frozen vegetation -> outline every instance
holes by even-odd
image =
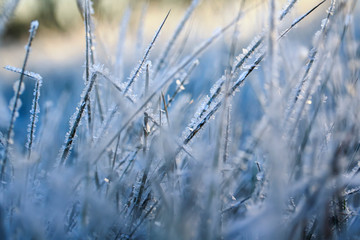
[[[78,6],[84,22],[84,79],[75,79],[83,88],[77,104],[70,106],[73,112],[72,118],[63,120],[67,89],[58,88],[65,93],[51,105],[44,97],[46,79],[41,72],[36,73],[27,67],[32,55],[38,54],[31,47],[42,22],[31,21],[21,68],[6,65],[2,71],[10,71],[14,78],[12,98],[6,102],[0,99],[1,120],[6,127],[0,134],[0,239],[248,239],[360,239],[360,122],[360,43],[360,28],[356,21],[358,0],[334,0],[312,1],[308,9],[296,8],[303,0],[276,1],[272,0],[258,2],[254,5],[249,1],[223,1],[239,10],[228,23],[216,25],[219,29],[206,39],[196,40],[190,38],[191,21],[205,0],[192,0],[174,28],[167,27],[167,20],[173,16],[171,11],[162,12],[163,18],[149,42],[143,44],[142,24],[136,29],[137,43],[134,47],[143,49],[136,62],[128,62],[125,46],[132,8],[125,9],[120,28],[116,48],[110,51],[114,60],[110,65],[97,56],[96,31],[96,15],[91,0],[77,0]],[[250,40],[242,38],[242,22],[245,16],[258,7],[263,8],[264,18],[262,29]],[[0,37],[19,1],[7,1],[0,17]],[[295,38],[310,24],[307,35],[312,38],[305,50]],[[19,123],[22,102],[30,102],[31,108],[25,124]],[[54,142],[63,121],[68,122],[63,144]],[[139,22],[144,21],[150,3],[144,3]],[[215,64],[219,65],[221,75],[207,74]],[[30,98],[23,94],[25,86],[34,90]],[[306,22],[314,14],[321,16],[320,21]],[[27,129],[25,136],[16,136],[16,129]],[[168,40],[161,34],[169,31]]]

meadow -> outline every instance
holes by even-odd
[[[21,33],[20,44],[11,44],[11,29],[17,26],[11,20],[21,1],[10,0],[3,3],[0,18],[0,64],[5,64],[0,71],[0,239],[281,239],[360,239],[360,152],[360,89],[359,85],[360,67],[360,8],[357,0],[220,1],[216,0],[168,1],[128,1],[128,5],[114,6],[104,0],[104,9],[99,1],[77,0],[76,13],[82,28],[70,26],[75,17],[65,16],[56,24],[40,20],[25,20],[28,30]],[[110,17],[115,12],[121,12],[121,17],[115,20]],[[56,33],[50,31],[55,25],[63,31]],[[50,56],[62,63],[57,65],[50,61]],[[66,33],[66,27],[77,29]]]

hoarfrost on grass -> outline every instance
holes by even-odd
[[[30,31],[29,29],[30,32],[33,31],[37,30],[39,26],[39,24],[38,20],[34,20],[33,22],[32,20],[30,27]]]
[[[30,123],[29,123],[27,131],[28,131],[28,138],[26,146],[29,150],[29,157],[31,153],[31,150],[35,136],[35,133],[36,125],[38,121],[38,115],[40,112],[39,102],[40,94],[40,89],[42,85],[42,80],[40,79],[39,78],[36,82],[33,94],[34,97],[32,102],[32,106],[30,112]]]
[[[23,74],[28,77],[35,79],[42,80],[42,78],[40,74],[32,72],[25,70]],[[22,69],[7,65],[7,66],[3,67],[7,70],[17,73],[21,74],[22,73]]]

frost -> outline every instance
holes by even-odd
[[[30,27],[30,31],[34,31],[38,29],[39,25],[39,24],[38,20],[34,20],[33,22],[32,20]]]
[[[297,1],[298,0],[289,0],[288,3],[288,4],[282,12],[280,16],[280,20],[282,20],[289,12],[295,4]]]
[[[234,71],[237,69],[242,69],[243,64],[247,61],[246,60],[250,58],[251,56],[261,44],[264,38],[263,36],[256,36],[252,41],[247,48],[242,50],[242,54],[236,57],[236,61],[237,61],[233,70]]]
[[[217,80],[210,90],[210,93],[212,97],[220,93],[221,89],[221,88],[223,85],[226,79],[225,75],[224,77],[223,75],[221,78]]]
[[[214,106],[210,108],[209,109],[210,105],[206,105],[209,110],[207,111],[201,111],[201,113],[199,116],[195,115],[195,116],[191,121],[187,128],[183,133],[182,135],[184,139],[183,143],[186,145],[195,135],[197,132],[201,130],[208,120],[213,119],[214,119],[214,115],[218,109],[221,105],[221,101],[219,100],[220,101],[216,101],[211,105]]]
[[[90,97],[90,94],[92,89],[95,84],[95,80],[96,80],[97,75],[96,73],[92,75],[90,80],[88,84],[84,89],[81,95],[81,101],[80,101],[76,110],[70,120],[70,128],[66,135],[65,140],[65,145],[63,146],[61,155],[59,155],[61,158],[60,163],[62,164],[66,161],[73,146],[74,139],[76,138],[77,134],[78,127],[81,126],[82,118],[83,114],[85,111],[86,102],[88,102]]]
[[[37,73],[32,72],[28,71],[24,71],[24,75],[33,79],[43,80],[42,79],[42,77]],[[7,70],[17,73],[21,74],[22,73],[22,69],[14,67],[7,65],[8,66],[3,67]]]
[[[95,64],[90,67],[91,74],[93,74],[97,72],[101,73],[101,74],[106,76],[107,75],[109,74],[109,70],[105,68],[106,67],[102,64]]]
[[[209,96],[207,95],[203,98],[202,103],[198,109],[198,110],[195,115],[195,116],[199,116],[208,109],[210,100],[211,100]]]
[[[33,92],[34,97],[32,103],[32,107],[30,111],[30,122],[28,126],[28,138],[26,146],[29,150],[29,157],[30,155],[32,146],[35,136],[36,124],[38,121],[38,114],[40,113],[39,102],[40,94],[40,90],[42,83],[42,81],[41,80],[37,80],[34,90],[34,94]]]
[[[264,179],[264,173],[262,172],[260,172],[256,174],[256,179],[259,181],[263,181]]]
[[[145,65],[148,66],[149,69],[152,69],[152,61],[151,60],[147,60]]]
[[[328,19],[326,18],[322,20],[321,23],[321,27],[323,30],[326,26],[328,22]]]
[[[246,72],[242,72],[235,84],[236,85],[241,86],[241,85],[244,81],[247,75],[248,75],[248,71],[244,71]]]
[[[144,67],[145,63],[146,63],[151,50],[155,44],[156,41],[170,13],[170,11],[169,11],[158,29],[155,33],[155,34],[151,42],[146,50],[144,55],[141,61],[139,61],[139,63],[137,67],[133,70],[129,78],[129,80],[126,87],[124,91],[124,94],[126,94],[130,88],[131,86],[137,79],[140,75]]]
[[[192,138],[203,126],[209,119],[213,119],[215,113],[222,103],[224,96],[221,92],[221,88],[226,80],[226,76],[223,76],[213,85],[210,91],[210,97],[208,96],[204,97],[201,104],[193,118],[187,128],[191,132],[186,135],[186,133],[182,133],[185,138],[184,143],[187,144]],[[230,93],[233,93],[238,87],[242,85],[244,81],[251,71],[256,68],[256,67],[262,59],[264,55],[260,55],[257,59],[248,70],[242,73],[231,89]]]
[[[186,11],[185,14],[182,19],[179,23],[177,27],[169,41],[165,47],[159,59],[160,59],[158,63],[155,71],[157,72],[161,70],[164,66],[166,62],[166,60],[171,52],[172,49],[180,34],[184,28],[190,17],[199,3],[199,0],[193,0],[191,4]]]
[[[355,187],[357,188],[353,188],[346,191],[344,191],[343,196],[346,196],[351,195],[360,191],[360,187]]]

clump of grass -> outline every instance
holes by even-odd
[[[143,67],[149,55],[151,50],[155,43],[170,13],[170,10],[165,17],[159,28],[156,32],[151,42],[146,50],[144,55],[139,65],[132,74],[132,75],[129,80],[129,81],[126,86],[124,92],[124,94],[126,94],[131,86],[134,82],[138,78]]]

